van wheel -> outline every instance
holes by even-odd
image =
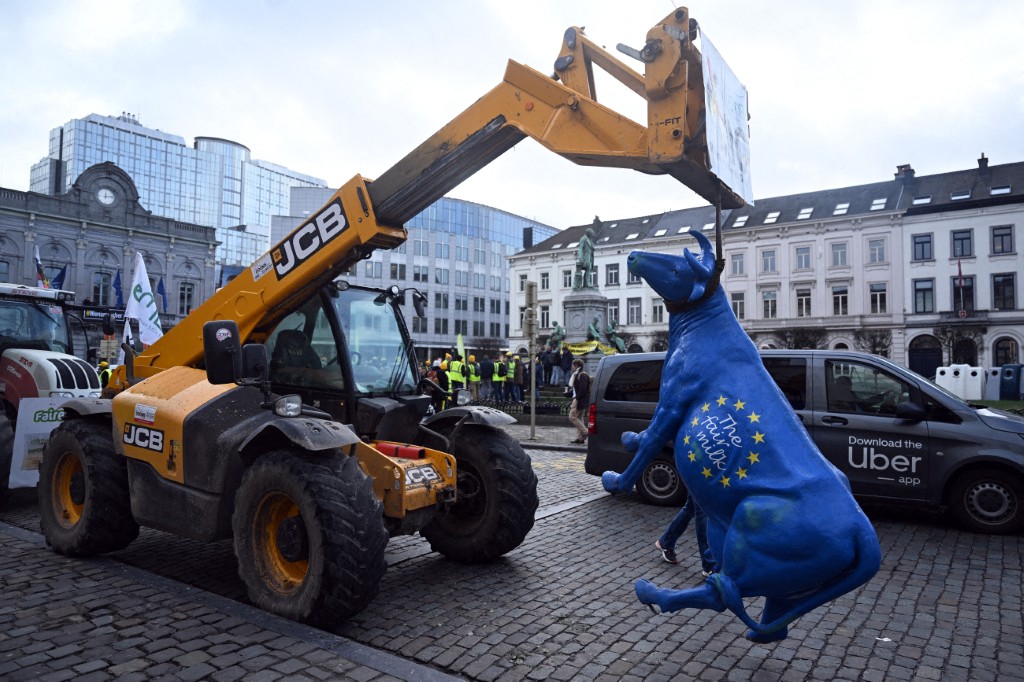
[[[47,543],[54,551],[68,556],[85,557],[118,550],[128,546],[139,534],[139,526],[132,515],[126,462],[124,457],[115,452],[110,424],[104,421],[75,419],[63,422],[52,432],[45,448],[39,470],[38,497],[41,526]]]
[[[647,466],[640,477],[636,485],[639,495],[648,503],[661,506],[681,506],[686,500],[687,492],[673,463],[665,459],[656,459]]]
[[[977,469],[965,473],[958,477],[951,486],[948,500],[951,512],[958,523],[970,530],[981,533],[996,534],[1012,533],[1024,528],[1024,482],[1014,474],[996,469]]]
[[[246,470],[237,494],[232,522],[238,571],[253,605],[284,617],[324,627],[334,626],[364,609],[378,592],[379,582],[386,570],[385,549],[389,537],[383,523],[383,508],[373,491],[371,480],[361,471],[358,461],[336,452],[318,453],[279,449],[260,458]]]

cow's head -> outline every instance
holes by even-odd
[[[699,258],[685,248],[682,255],[675,255],[634,251],[628,256],[627,265],[629,272],[644,279],[665,301],[679,304],[696,301],[702,297],[713,279],[717,283],[715,268],[716,262],[710,241],[699,230],[690,230],[689,234],[697,240],[702,252]]]

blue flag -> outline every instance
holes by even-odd
[[[51,287],[54,289],[63,289],[64,283],[66,277],[67,271],[67,264],[65,264],[61,270],[56,276],[52,278],[51,283]]]
[[[123,292],[121,278],[121,271],[118,270],[113,283],[113,287],[116,298],[116,307],[123,308],[125,304],[124,303]]]
[[[161,295],[164,312],[166,312],[168,306],[166,292],[163,278],[161,277],[158,283],[156,293]]]

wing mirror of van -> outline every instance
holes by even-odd
[[[916,402],[906,401],[897,405],[895,414],[896,418],[907,421],[918,422],[925,420],[926,415],[924,410]]]

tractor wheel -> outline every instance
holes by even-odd
[[[13,453],[14,433],[12,423],[4,411],[2,406],[0,406],[0,508],[2,508],[6,500],[8,494],[10,473],[13,460]]]
[[[114,451],[110,424],[97,420],[70,420],[62,423],[52,432],[44,451],[39,471],[38,495],[41,526],[48,545],[58,553],[75,557],[91,556],[124,548],[138,536],[139,526],[132,515],[126,461]]]
[[[371,481],[360,469],[357,461],[336,451],[312,454],[304,451],[276,450],[260,458],[246,470],[237,494],[233,518],[234,546],[239,572],[253,605],[290,619],[325,627],[333,626],[364,609],[376,594],[386,567],[385,553],[388,537],[383,521],[383,506],[374,494]]]
[[[479,563],[493,560],[520,546],[534,523],[534,515],[539,504],[537,493],[537,478],[532,468],[530,459],[519,443],[503,431],[489,426],[467,425],[456,429],[452,442],[453,454],[457,461],[457,495],[455,504],[446,512],[440,511],[432,522],[422,529],[421,533],[429,542],[433,550],[453,560],[464,563]]]

